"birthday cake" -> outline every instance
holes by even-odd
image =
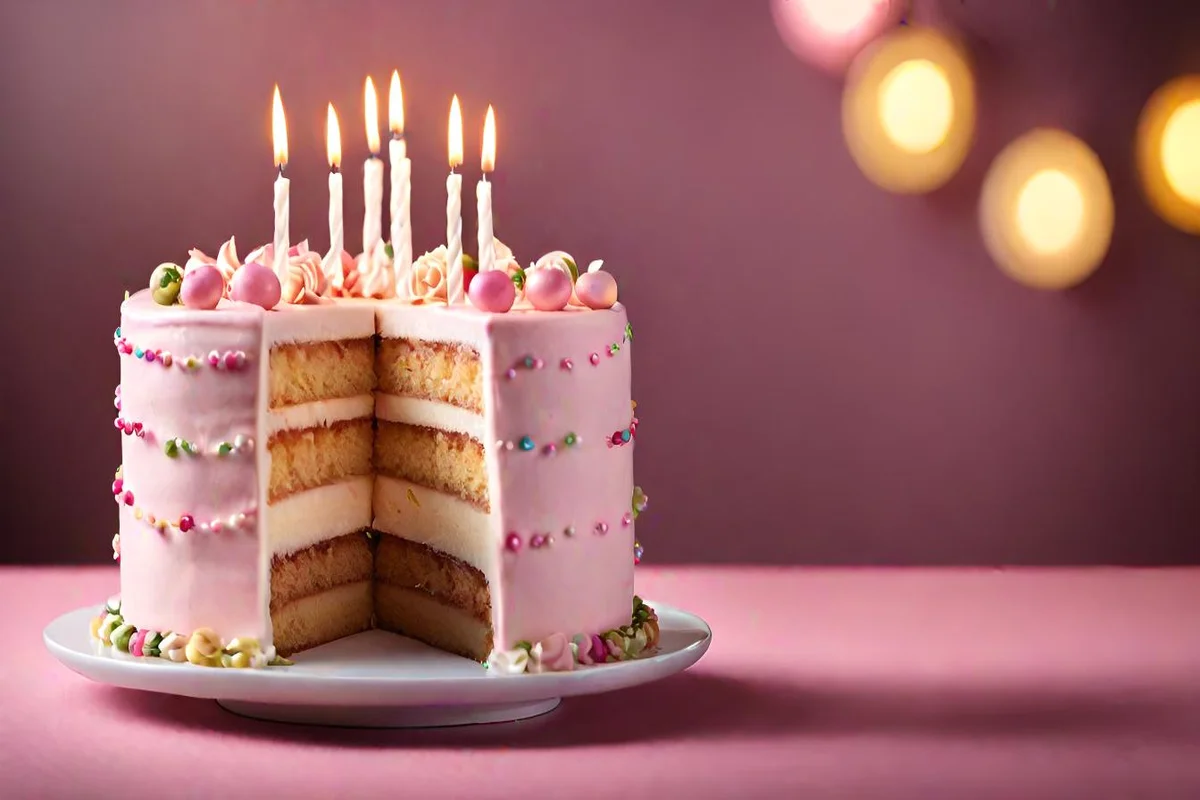
[[[559,670],[628,659],[653,651],[658,639],[657,616],[634,594],[634,567],[641,554],[633,530],[646,498],[632,481],[637,422],[630,394],[632,332],[614,280],[596,261],[582,273],[568,253],[552,252],[525,268],[489,233],[480,239],[485,270],[443,246],[405,264],[389,245],[373,247],[356,259],[334,247],[325,257],[280,238],[240,259],[232,238],[212,256],[194,249],[182,266],[167,263],[155,269],[146,288],[125,298],[114,340],[120,359],[116,425],[122,435],[122,461],[112,487],[120,523],[113,550],[120,566],[120,592],[91,623],[98,645],[130,654],[212,667],[286,666],[287,656],[373,628],[400,633],[507,674]]]

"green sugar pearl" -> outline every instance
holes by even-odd
[[[165,455],[171,458],[176,458],[178,455],[178,442],[174,439],[168,439],[164,446],[164,451]]]
[[[224,456],[229,454],[233,449],[233,445],[228,442],[221,442],[218,447],[217,452],[218,456]]]
[[[534,447],[534,443],[530,436],[525,436],[521,438],[519,443],[520,449],[524,451],[531,451]]]
[[[575,433],[572,432],[567,434],[564,438],[564,442],[568,447],[573,446],[577,443],[578,439]]]

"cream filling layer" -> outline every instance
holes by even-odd
[[[375,393],[375,416],[381,420],[427,427],[465,434],[484,444],[485,419],[480,415],[445,402],[381,393]]]
[[[266,507],[264,524],[268,543],[272,556],[286,556],[329,539],[369,527],[372,521],[372,499],[373,477],[361,476],[297,493]]]
[[[479,569],[493,586],[496,575],[496,561],[499,548],[493,543],[489,515],[457,497],[388,476],[376,476],[374,490],[374,529],[426,545]]]
[[[269,436],[288,430],[301,430],[317,427],[327,427],[338,422],[371,417],[375,407],[375,401],[370,394],[346,398],[337,398],[298,404],[271,409],[269,413],[268,428]]]

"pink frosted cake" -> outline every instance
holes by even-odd
[[[286,656],[372,628],[394,631],[508,673],[565,669],[630,658],[655,648],[657,617],[634,595],[635,519],[646,503],[632,479],[637,422],[630,396],[631,330],[613,280],[597,263],[581,275],[568,255],[555,251],[523,271],[497,241],[497,269],[473,275],[462,303],[447,303],[445,248],[424,255],[403,275],[388,261],[344,259],[331,270],[303,246],[292,249],[280,281],[268,245],[241,262],[231,239],[214,259],[194,250],[185,266],[161,265],[143,290],[125,299],[115,340],[121,366],[116,425],[123,434],[122,462],[112,485],[120,516],[114,552],[120,563],[121,592],[91,625],[101,645],[132,654],[217,667],[286,664]]]

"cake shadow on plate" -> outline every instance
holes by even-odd
[[[902,735],[917,738],[972,737],[1011,739],[1056,737],[1153,731],[1159,739],[1195,741],[1200,716],[1197,701],[1160,692],[1112,692],[1100,686],[1079,688],[1011,684],[967,677],[950,682],[911,681],[904,678],[850,680],[839,677],[806,676],[793,682],[775,678],[741,679],[704,672],[689,672],[655,683],[608,694],[566,698],[553,712],[523,721],[448,728],[392,730],[322,727],[250,720],[225,711],[216,702],[81,684],[79,701],[95,705],[104,714],[172,728],[182,726],[228,736],[356,748],[499,748],[548,749],[589,745],[650,743],[687,737],[700,739],[771,735],[799,738],[838,736]]]

